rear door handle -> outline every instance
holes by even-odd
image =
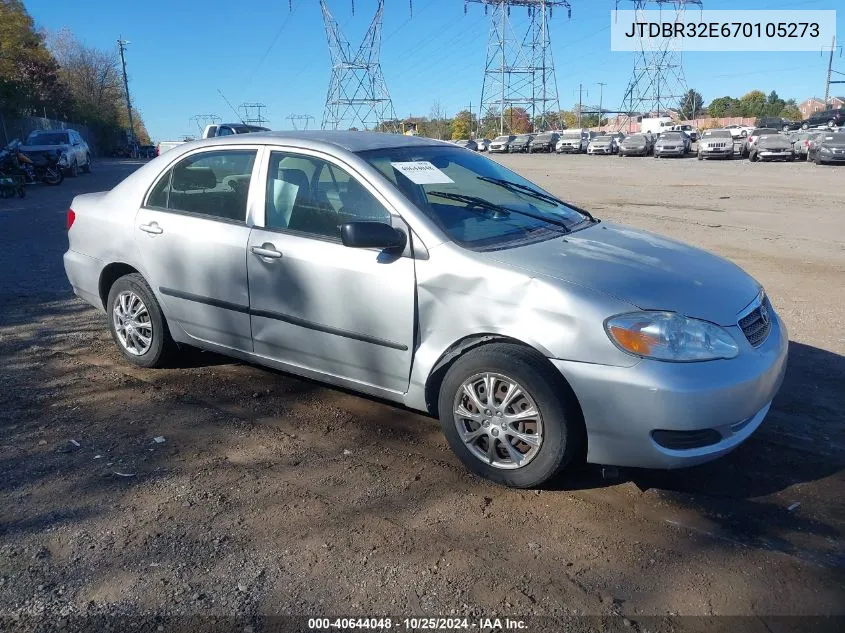
[[[282,253],[274,248],[276,247],[271,243],[265,243],[260,246],[251,246],[251,252],[257,256],[265,258],[278,259],[282,257]]]
[[[139,226],[140,230],[150,234],[162,234],[163,230],[156,222],[152,222],[148,224],[143,224]]]

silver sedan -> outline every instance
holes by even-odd
[[[579,459],[607,465],[670,468],[699,464],[723,455],[747,439],[760,426],[783,379],[787,356],[787,331],[759,283],[731,262],[664,237],[598,219],[479,154],[429,139],[360,132],[257,133],[188,143],[146,164],[109,192],[76,196],[68,215],[69,248],[63,260],[75,293],[105,312],[117,348],[127,361],[143,367],[161,367],[183,346],[194,346],[391,400],[438,416],[451,447],[469,469],[494,481],[516,487],[536,487]]]

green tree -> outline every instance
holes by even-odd
[[[739,100],[729,96],[724,96],[712,100],[707,107],[707,111],[710,116],[718,118],[725,117],[741,116],[740,104]]]
[[[62,115],[68,103],[67,94],[58,80],[56,61],[45,46],[43,35],[35,30],[33,21],[20,0],[0,0],[0,110],[11,116],[23,116],[46,113],[56,116]]]
[[[779,114],[783,118],[794,121],[802,121],[803,116],[795,100],[794,99],[790,99],[785,102]]]
[[[525,109],[521,107],[511,107],[504,110],[504,125],[506,130],[513,134],[520,134],[532,131],[532,126],[529,115]]]
[[[702,95],[694,89],[689,89],[679,102],[679,111],[682,118],[688,120],[700,116],[703,110],[704,103]]]
[[[767,103],[767,96],[761,90],[752,90],[739,99],[741,116],[748,117],[756,117],[765,115],[765,107]]]
[[[560,119],[562,122],[564,127],[568,129],[576,128],[578,124],[578,118],[576,113],[572,111],[566,110],[562,110],[560,113]]]
[[[474,128],[474,118],[470,112],[466,110],[457,113],[451,123],[451,140],[467,139],[470,138]]]

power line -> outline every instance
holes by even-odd
[[[122,67],[122,71],[125,90],[129,128],[127,138],[130,145],[132,145],[134,140],[134,127],[131,103],[125,59],[125,49],[129,42],[120,38],[117,41],[119,49]]]

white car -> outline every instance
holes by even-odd
[[[59,157],[58,166],[63,170],[65,174],[74,177],[78,175],[79,171],[90,173],[91,169],[91,155],[89,147],[85,141],[77,131],[70,129],[63,130],[36,130],[30,133],[25,142],[21,147],[21,151],[30,156],[47,153],[53,154],[58,153]]]
[[[723,130],[724,129],[728,130],[733,138],[741,138],[747,136],[754,128],[754,126],[747,126],[736,124],[724,126]]]
[[[591,155],[600,154],[615,154],[618,150],[618,138],[614,135],[601,135],[593,139],[589,144],[587,150],[587,154]]]

